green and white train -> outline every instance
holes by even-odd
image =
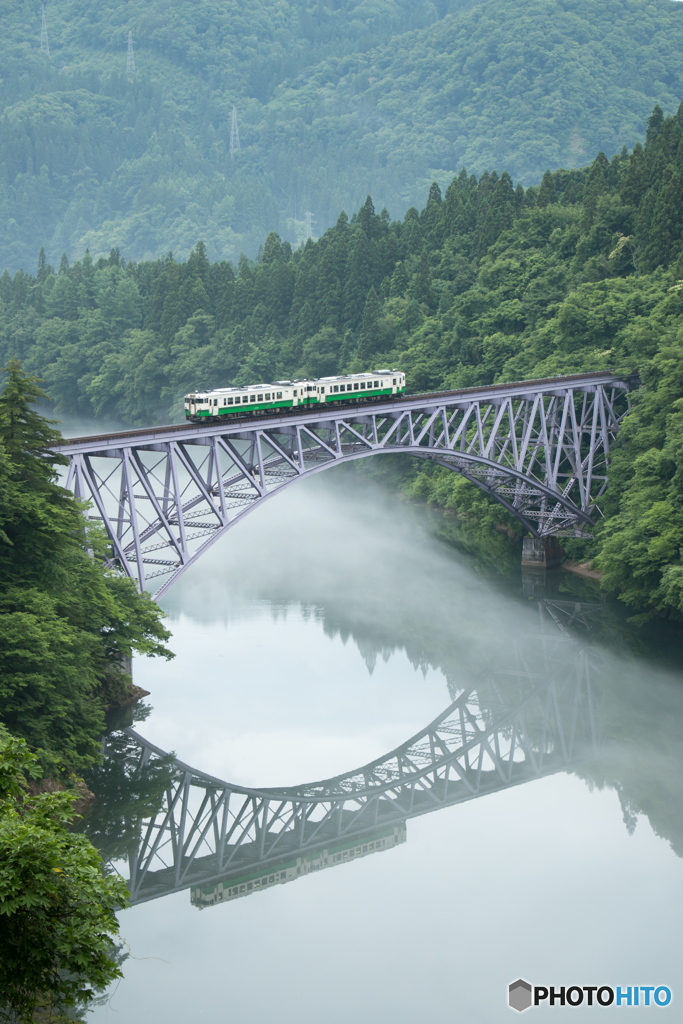
[[[278,381],[273,383],[216,389],[212,391],[192,392],[185,396],[185,419],[195,422],[264,413],[270,414],[296,408],[322,405],[355,404],[363,402],[384,400],[405,393],[405,374],[395,369],[308,380]]]

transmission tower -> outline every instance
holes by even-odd
[[[134,77],[136,72],[135,65],[135,60],[134,56],[132,32],[129,30],[128,37],[127,66],[127,75]]]
[[[312,221],[315,219],[311,211],[305,211],[306,225],[306,239],[312,238]]]
[[[49,58],[50,54],[48,37],[47,28],[45,10],[44,4],[41,4],[42,17],[41,30],[41,43],[40,47],[41,53],[45,53]]]
[[[232,118],[230,138],[230,153],[232,159],[234,152],[240,149],[240,142],[238,129],[237,114],[236,107],[233,105],[232,114]]]

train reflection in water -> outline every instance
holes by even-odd
[[[390,829],[385,829],[342,843],[332,844],[317,853],[306,854],[270,867],[269,872],[265,874],[254,870],[238,873],[210,886],[196,886],[191,889],[191,903],[200,909],[245,896],[258,891],[295,880],[309,874],[394,848],[407,840],[406,822],[401,822]]]

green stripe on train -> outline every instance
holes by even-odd
[[[222,417],[235,413],[239,407],[239,412],[249,412],[257,410],[284,408],[292,408],[294,404],[292,400],[285,400],[278,402],[259,402],[230,407],[226,406],[218,408],[217,414]],[[325,402],[345,401],[351,398],[371,397],[389,395],[393,393],[391,388],[382,390],[344,393],[325,395]],[[207,410],[199,410],[194,414],[198,417],[212,417],[216,415],[211,408]],[[321,404],[321,400],[317,398],[306,398],[299,401],[299,405],[306,404]],[[400,389],[398,393],[402,393]]]

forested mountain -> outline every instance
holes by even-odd
[[[470,172],[506,170],[525,184],[538,183],[546,168],[580,166],[602,149],[609,157],[640,135],[655,101],[672,113],[683,97],[683,8],[670,0],[440,0],[416,4],[409,0],[240,0],[169,4],[166,0],[72,1],[45,5],[50,55],[40,52],[41,6],[34,0],[15,0],[4,7],[0,57],[0,267],[31,269],[41,244],[54,264],[64,251],[72,261],[89,250],[96,257],[117,245],[128,259],[154,259],[171,251],[183,259],[201,237],[211,259],[237,259],[241,250],[253,257],[270,229],[296,245],[304,236],[304,211],[312,211],[314,236],[335,222],[341,209],[357,209],[368,192],[396,217],[422,198],[432,179],[444,186],[465,164]],[[241,148],[230,156],[231,112],[236,105]],[[133,33],[136,74],[127,75],[127,32]]]
[[[434,182],[421,212],[411,207],[402,222],[376,211],[370,196],[350,221],[344,212],[321,239],[296,250],[271,231],[258,261],[211,262],[201,242],[186,261],[126,262],[117,250],[95,261],[88,255],[70,267],[65,256],[56,270],[41,256],[37,275],[5,273],[0,281],[0,361],[16,356],[43,377],[59,408],[148,424],[180,412],[182,395],[189,389],[394,365],[406,370],[408,390],[464,386],[607,367],[639,372],[646,385],[623,429],[625,449],[614,459],[608,521],[601,527],[600,552],[608,586],[618,587],[634,606],[683,616],[683,441],[683,218],[683,108],[667,119],[657,107],[649,119],[646,142],[609,159],[601,152],[588,168],[545,174],[539,187],[516,186],[508,174],[457,175],[443,194]],[[457,512],[462,523],[494,537],[507,516],[454,474],[423,470],[410,483],[411,494]]]

